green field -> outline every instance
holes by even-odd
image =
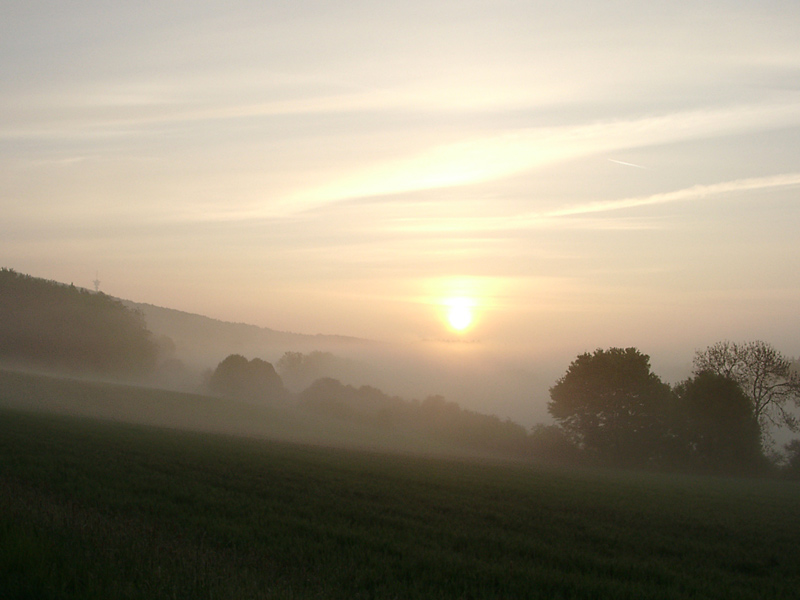
[[[0,411],[0,598],[589,598],[796,598],[800,587],[800,485],[790,482],[557,469],[510,462],[468,460],[326,447],[186,431],[2,407]],[[159,392],[128,389],[128,402],[150,402]],[[93,394],[91,385],[65,381],[65,395]],[[21,394],[24,386],[0,388],[0,395]],[[50,392],[57,395],[61,382],[43,379]]]

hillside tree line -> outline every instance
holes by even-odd
[[[4,268],[0,272],[0,361],[10,364],[72,372],[120,376],[141,375],[149,373],[157,365],[158,347],[146,325],[142,315],[125,307],[120,301],[105,294],[17,273],[13,270]]]

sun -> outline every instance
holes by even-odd
[[[474,303],[468,299],[464,298],[452,298],[447,301],[447,319],[450,326],[453,330],[460,332],[466,330],[473,322],[473,314],[472,307]]]
[[[464,306],[457,307],[451,307],[448,312],[448,321],[452,328],[458,331],[462,331],[469,327],[472,322],[473,317],[469,308]]]

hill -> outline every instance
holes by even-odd
[[[153,369],[156,363],[158,350],[140,314],[128,308],[112,297],[52,281],[36,278],[3,268],[0,272],[0,358],[3,362],[56,370],[118,376],[142,375]]]
[[[292,351],[304,352],[317,350],[332,351],[344,348],[348,349],[365,348],[377,344],[371,341],[353,337],[334,335],[314,335],[291,333],[248,324],[228,322],[178,310],[125,300],[120,300],[124,305],[142,314],[149,329],[156,337],[165,336],[172,340],[178,357],[190,364],[203,367],[213,366],[229,354],[240,354],[250,357],[259,357],[272,362],[277,361],[285,352]]]

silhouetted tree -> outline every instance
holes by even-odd
[[[402,420],[407,422],[407,402],[396,396],[390,396],[378,389],[370,386],[355,387],[351,385],[346,385],[334,378],[324,377],[315,381],[298,396],[300,404],[312,410],[332,417],[376,425],[382,428],[392,428]]]
[[[527,451],[528,436],[524,427],[508,419],[502,421],[498,416],[479,413],[461,408],[457,403],[448,401],[440,395],[433,395],[423,400],[418,407],[418,417],[421,429],[464,446],[489,451],[523,455]]]
[[[222,395],[241,399],[261,401],[282,398],[285,393],[281,379],[271,364],[259,358],[255,358],[249,361],[241,355],[233,354],[225,358],[217,367],[209,378],[209,386],[211,390]]]
[[[550,390],[549,412],[562,427],[572,441],[584,450],[601,458],[623,464],[652,463],[661,460],[667,431],[667,416],[672,400],[671,389],[650,371],[649,357],[634,348],[610,348],[580,355],[569,367],[566,373]]]
[[[356,420],[360,416],[352,405],[357,390],[351,386],[347,386],[332,378],[320,378],[314,382],[299,395],[300,404],[327,416],[345,419]]]
[[[762,443],[769,437],[769,428],[775,426],[784,426],[793,431],[800,431],[800,425],[794,415],[788,410],[787,405],[790,401],[800,407],[800,376],[792,367],[792,362],[767,343],[760,341],[756,341],[740,344],[727,341],[722,341],[696,353],[694,360],[695,373],[710,371],[727,377],[737,382],[750,400],[753,412],[761,426]]]
[[[422,401],[407,401],[395,396],[390,396],[371,386],[356,387],[343,384],[334,378],[320,378],[299,395],[300,405],[330,417],[367,424],[385,429],[407,429],[421,431],[439,439],[453,442],[465,447],[501,453],[523,455],[528,448],[528,437],[524,427],[509,420],[502,420],[494,415],[488,415],[462,409],[457,403],[447,401],[441,396],[431,396]]]
[[[315,381],[326,375],[335,357],[329,352],[313,351],[308,354],[297,352],[285,352],[277,362],[276,367],[287,387],[293,390],[298,391],[305,389]]]
[[[676,386],[678,425],[675,431],[686,447],[691,463],[707,469],[728,471],[737,470],[751,470],[763,464],[760,439],[760,428],[749,399],[737,382],[729,378],[710,371],[703,371]]]
[[[528,444],[531,456],[536,459],[551,462],[563,463],[577,461],[579,448],[570,439],[562,427],[555,425],[537,424],[531,428]]]

